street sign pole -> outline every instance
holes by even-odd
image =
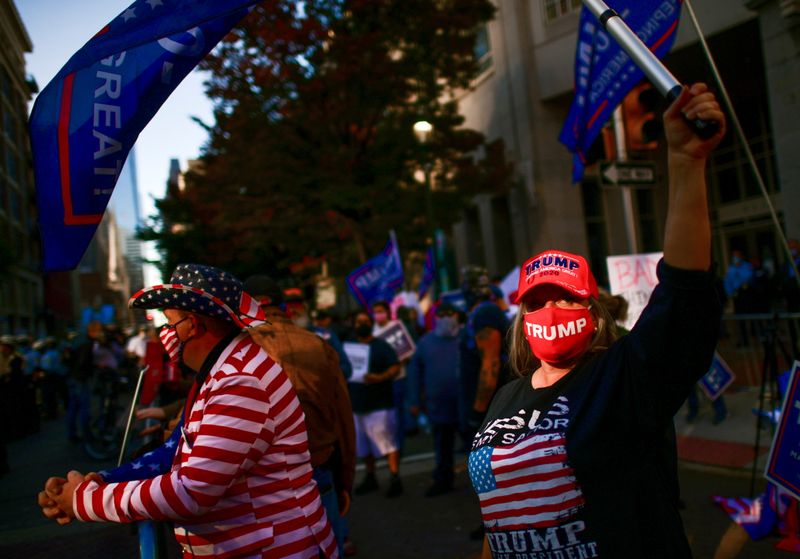
[[[639,254],[639,249],[638,237],[634,213],[634,209],[631,188],[620,188],[622,199],[623,209],[628,249],[629,254]],[[616,160],[622,162],[627,162],[627,154],[626,139],[622,108],[620,104],[613,112],[614,131],[616,152]]]

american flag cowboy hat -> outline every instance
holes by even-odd
[[[134,293],[128,301],[129,308],[150,309],[176,309],[228,320],[242,328],[254,327],[266,323],[263,312],[257,301],[244,291],[242,282],[230,273],[210,266],[195,264],[179,264],[175,269],[168,284],[151,286]]]

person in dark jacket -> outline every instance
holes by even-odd
[[[435,330],[426,334],[418,341],[417,350],[408,366],[409,400],[412,414],[416,416],[423,412],[427,414],[431,425],[434,442],[436,465],[433,475],[433,484],[426,492],[426,496],[433,497],[453,490],[455,438],[459,430],[459,413],[458,409],[459,391],[459,338],[460,324],[456,309],[450,303],[442,303],[436,310]]]

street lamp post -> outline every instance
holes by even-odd
[[[426,158],[423,165],[425,192],[426,215],[429,229],[432,257],[434,268],[434,280],[433,284],[434,292],[434,298],[438,295],[439,287],[439,269],[436,246],[436,229],[434,219],[431,178],[432,163],[426,153]],[[433,126],[429,121],[416,121],[412,128],[418,140],[423,145],[427,144],[433,132]]]

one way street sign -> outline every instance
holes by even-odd
[[[630,185],[642,185],[651,186],[655,184],[656,180],[656,167],[655,162],[649,161],[623,162],[617,161],[612,161],[608,162],[601,162],[601,170],[602,184],[607,185],[627,186]]]

